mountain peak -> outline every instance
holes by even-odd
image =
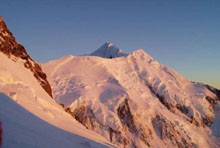
[[[4,32],[2,31],[6,32],[10,32],[7,27],[5,22],[4,21],[2,16],[0,16],[0,32]]]
[[[146,59],[150,61],[154,60],[153,57],[150,56],[144,49],[140,48],[140,49],[134,51],[129,54],[130,56],[137,57],[141,57],[141,59]]]
[[[118,48],[118,47],[114,45],[114,44],[109,41],[106,42],[99,48],[103,47],[108,48],[112,48],[110,47],[114,48]]]
[[[98,49],[89,55],[93,56],[97,56],[105,58],[113,58],[118,57],[125,56],[128,54],[124,53],[124,51],[120,49],[116,46],[111,43],[111,42],[108,41],[105,43]]]
[[[105,44],[109,47],[115,46],[111,43],[112,42],[107,41]]]
[[[138,49],[135,51],[133,52],[142,53],[146,54],[145,50],[141,48],[139,49]]]

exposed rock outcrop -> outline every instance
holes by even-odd
[[[199,127],[200,126],[209,126],[211,125],[214,118],[214,105],[219,101],[216,98],[214,99],[208,96],[205,97],[206,99],[210,104],[211,105],[209,109],[213,114],[208,115],[201,117],[196,117],[190,114],[189,113],[189,109],[183,104],[177,104],[179,103],[173,104],[166,99],[166,98],[155,91],[154,88],[147,83],[145,84],[148,86],[152,93],[153,94],[157,97],[164,106],[171,111],[171,112],[176,113],[176,110],[179,110],[180,112],[188,117],[189,118],[185,120],[190,121],[188,122],[192,123]]]
[[[23,46],[16,41],[13,35],[8,29],[6,25],[1,16],[0,17],[0,51],[5,54],[14,61],[15,61],[18,59],[20,59],[24,61],[24,66],[32,72],[33,72],[34,77],[35,77],[46,92],[52,97],[52,92],[50,84],[48,83],[46,74],[43,72],[41,66],[30,57]]]
[[[130,109],[129,104],[127,99],[125,99],[123,103],[120,104],[117,110],[118,117],[120,120],[123,128],[116,131],[111,127],[107,125],[105,125],[98,120],[95,115],[91,108],[87,105],[81,105],[73,111],[72,112],[70,108],[66,108],[65,110],[74,117],[74,118],[88,129],[95,131],[100,134],[106,137],[105,135],[107,134],[109,138],[107,139],[111,142],[121,147],[139,147],[135,144],[141,142],[148,147],[152,147],[152,143],[151,143],[153,138],[151,129],[142,123],[135,122],[135,118],[132,114]],[[62,103],[61,106],[63,106]]]
[[[140,138],[146,145],[150,147],[151,145],[151,140],[153,139],[152,135],[152,131],[148,128],[143,126],[143,124],[139,123],[136,122],[133,115],[132,114],[128,103],[128,99],[126,99],[118,108],[117,110],[119,118],[122,124],[131,134],[135,136],[140,137]],[[133,143],[135,143],[134,141]]]
[[[177,148],[184,148],[188,147],[192,148],[197,146],[193,143],[191,141],[189,136],[185,135],[179,131],[180,130],[176,128],[175,125],[164,117],[160,116],[162,115],[157,115],[155,116],[157,117],[153,118],[152,123],[156,132],[160,138],[161,139],[167,144],[172,143],[173,146]],[[182,136],[184,135],[184,137]]]
[[[65,110],[74,117],[77,121],[83,125],[88,129],[95,131],[100,134],[106,137],[109,137],[108,140],[115,144],[120,145],[121,145],[125,146],[129,144],[129,139],[125,136],[124,135],[121,131],[116,131],[112,128],[106,125],[104,125],[99,121],[98,121],[93,112],[88,105],[81,105],[73,111],[70,110],[70,108],[66,108]],[[61,105],[63,106],[62,103]]]

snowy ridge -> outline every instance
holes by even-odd
[[[15,62],[18,60],[22,60],[23,61],[23,65],[25,68],[30,70],[33,74],[33,75],[38,81],[41,86],[48,94],[48,95],[52,96],[52,91],[50,86],[47,80],[47,78],[46,74],[42,71],[41,66],[30,57],[23,46],[16,41],[12,33],[10,32],[2,18],[1,16],[0,18],[0,52],[3,53],[9,57],[7,58],[9,58]]]
[[[93,56],[97,56],[105,58],[114,58],[128,55],[122,51],[122,50],[115,46],[111,43],[109,42],[107,42],[104,44],[98,49],[89,55]]]
[[[5,148],[14,148],[16,147],[21,148],[28,147],[47,148],[74,147],[72,146],[79,147],[116,147],[115,146],[106,141],[104,138],[93,132],[88,130],[71,117],[65,110],[52,99],[52,92],[45,73],[42,71],[41,67],[37,62],[33,61],[26,51],[24,47],[18,43],[16,41],[12,34],[8,29],[1,16],[0,19],[0,124],[2,124],[3,135],[0,135],[0,137],[3,136],[2,147]]]
[[[121,147],[220,147],[217,135],[213,130],[220,126],[218,106],[219,106],[219,99],[216,94],[209,90],[206,86],[192,83],[173,70],[159,63],[146,53],[142,48],[125,56],[109,60],[109,59],[91,56],[67,57],[43,64],[43,70],[47,73],[49,81],[52,87],[55,100],[64,106],[65,110],[70,113],[73,117],[86,127],[98,133],[103,136],[111,142]],[[63,61],[67,61],[55,70],[56,65],[60,65]]]
[[[1,94],[0,97],[1,104],[0,109],[0,120],[3,125],[3,147],[11,148],[18,147],[24,147],[30,145],[40,148],[51,147],[59,147],[62,145],[66,147],[70,147],[73,145],[78,145],[79,147],[83,147],[87,144],[87,147],[114,147],[113,145],[109,144],[99,135],[93,136],[95,133],[89,131],[84,127],[76,122],[70,115],[65,112],[63,108],[54,101],[44,90],[39,84],[31,72],[23,66],[23,61],[21,60],[16,61],[16,63],[7,57],[7,55],[0,53],[0,92],[10,97],[6,97]],[[37,123],[43,126],[38,127]],[[56,142],[50,140],[57,139]],[[16,124],[17,125],[21,125],[20,129]],[[28,120],[28,123],[23,121]],[[39,143],[34,142],[39,140]]]

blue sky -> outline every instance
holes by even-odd
[[[142,48],[149,54],[161,63],[167,65],[191,80],[204,82],[220,88],[220,0],[214,0],[142,0],[64,0],[1,0],[0,5],[0,14],[4,19],[16,38],[27,50],[31,57],[39,62],[44,62],[58,58],[69,54],[78,55],[90,53],[100,47],[104,42],[109,41],[117,46],[127,52]]]

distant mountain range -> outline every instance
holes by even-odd
[[[0,108],[0,122],[2,122],[3,136],[3,147],[11,148],[18,147],[58,148],[63,147],[67,148],[74,147],[118,147],[135,148],[150,147],[155,148],[182,147],[180,148],[190,147],[207,148],[220,147],[220,91],[217,89],[205,84],[192,82],[182,76],[170,68],[161,64],[155,60],[142,49],[137,50],[128,54],[108,41],[97,50],[85,56],[75,56],[69,55],[56,60],[40,64],[31,59],[23,46],[17,42],[1,17],[0,18]]]

